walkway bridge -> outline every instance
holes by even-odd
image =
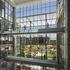
[[[65,27],[64,26],[58,27],[56,26],[58,25],[52,24],[54,25],[44,26],[46,25],[42,25],[29,27],[24,28],[26,27],[19,27],[14,29],[16,30],[9,29],[8,31],[0,32],[1,35],[4,34],[8,35],[6,34],[11,35],[24,34],[34,34],[47,33],[53,33],[64,32],[65,31]]]

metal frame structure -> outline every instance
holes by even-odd
[[[56,1],[52,2],[51,1],[51,0],[46,4],[47,3],[42,2],[38,4],[34,5],[30,5],[29,7],[23,7],[17,8],[17,9],[9,4],[9,2],[4,0],[4,5],[5,3],[4,9],[0,9],[2,12],[0,17],[1,17],[0,21],[1,20],[0,24],[1,22],[0,38],[1,43],[0,43],[1,45],[0,46],[4,46],[4,45],[8,47],[7,51],[5,52],[9,52],[5,54],[7,54],[6,56],[8,57],[1,57],[5,59],[3,60],[6,61],[12,61],[14,66],[17,62],[21,63],[30,64],[41,66],[45,68],[48,67],[54,67],[56,69],[60,70],[64,68],[64,66],[63,61],[64,61],[61,54],[63,52],[59,52],[60,50],[61,45],[63,45],[62,42],[62,36],[65,32],[65,28],[64,24],[59,24],[55,22],[56,18]],[[56,47],[57,45],[55,53],[57,53],[56,56],[55,61],[58,60],[56,61],[58,62],[48,61],[48,44],[50,47],[50,45],[54,46],[52,42],[51,44],[52,40],[54,43]],[[24,47],[23,49],[23,53],[25,52],[24,49],[25,47],[29,49],[29,55],[27,56],[23,54],[24,55],[20,55],[20,57],[16,57],[19,55],[17,54],[22,54],[22,47]],[[38,50],[39,49],[34,49],[37,51],[34,53],[38,53],[39,50],[41,54],[41,56],[39,58],[34,55],[32,56],[33,51],[32,48],[36,48],[36,47],[40,49]],[[10,54],[9,53],[10,42],[9,41],[12,36],[11,48],[12,46],[12,53]],[[49,37],[50,40],[47,44],[45,40]],[[52,33],[56,39],[52,39],[51,36]],[[3,38],[6,43],[5,45],[2,40]],[[34,40],[36,39],[35,43],[33,45],[33,38]],[[18,47],[19,49],[20,47],[19,52],[16,52]],[[5,24],[3,25],[2,26],[2,21]],[[47,55],[42,55],[44,54],[41,52],[43,52]],[[7,49],[5,47],[3,51]],[[13,55],[9,57],[7,55],[8,55]],[[56,26],[54,27],[53,25],[55,24]],[[44,39],[42,41],[42,38],[46,38]],[[52,26],[49,25],[52,24]],[[6,53],[1,53],[4,54]],[[23,57],[28,57],[26,58]],[[44,5],[42,4],[44,3]],[[6,39],[7,37],[7,41]],[[38,31],[35,31],[36,30]],[[9,45],[6,45],[7,44]]]

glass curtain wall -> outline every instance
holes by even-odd
[[[57,53],[56,55],[57,42],[56,44],[57,40],[57,35],[54,31],[54,33],[35,33],[38,32],[39,29],[46,29],[55,28],[57,27],[56,22],[56,0],[49,0],[47,3],[47,0],[42,1],[44,0],[40,1],[40,3],[37,3],[33,5],[34,4],[27,6],[24,7],[24,6],[18,8],[17,6],[16,11],[16,22],[15,26],[16,24],[15,28],[16,26],[16,31],[20,33],[21,32],[25,33],[21,35],[22,34],[18,35],[15,35],[16,43],[16,56],[26,57],[29,58],[33,58],[47,60],[47,59],[50,60],[56,60],[56,57]],[[28,34],[25,34],[26,33]]]
[[[9,35],[1,35],[1,33],[6,32],[4,31],[8,31],[12,29],[13,19],[13,6],[9,4],[9,2],[5,0],[0,0],[1,4],[0,5],[2,5],[3,7],[0,6],[1,8],[0,9],[1,13],[0,11],[0,52],[3,52],[1,53],[0,54],[1,59],[2,58],[6,56],[5,55],[10,54],[14,53],[12,52],[13,50],[12,46],[13,48],[13,36]]]

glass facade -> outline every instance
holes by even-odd
[[[0,8],[0,12],[1,10],[0,15],[0,33],[4,33],[2,32],[9,31],[11,28],[12,30],[13,20],[13,6],[8,3],[10,2],[3,0],[1,0],[0,6],[1,5],[2,5],[4,6]],[[2,35],[0,34],[0,51],[5,52],[6,52],[7,49],[8,53],[9,54],[13,54],[13,50],[12,45],[13,47],[13,41],[12,43],[13,39],[13,36],[11,35]],[[0,59],[2,57],[2,53],[0,53]]]
[[[4,8],[1,9],[0,17],[2,20],[1,21],[1,25],[0,23],[1,27],[1,30],[6,31],[7,30],[12,28],[13,20],[13,7],[6,1],[2,2],[4,3]],[[4,30],[4,29],[5,29],[6,30]]]
[[[24,6],[19,8],[16,8],[16,17],[22,17],[34,15],[43,14],[51,12],[55,12],[56,10],[56,0],[50,1],[52,0],[49,0],[48,4],[47,1],[48,0],[43,1],[39,1],[41,2],[33,5]],[[20,13],[19,14],[19,12],[20,12]]]
[[[27,32],[27,34],[20,35],[16,35],[16,44],[17,44],[16,46],[17,54],[15,55],[20,56],[34,58],[46,60],[48,59],[49,60],[56,60],[56,56],[57,56],[56,52],[57,44],[56,46],[57,37],[57,33],[53,32],[55,33],[42,33],[44,34],[40,33],[30,33],[29,35],[29,32],[36,32],[40,29],[55,28],[57,27],[56,20],[56,0],[53,1],[49,0],[49,2],[46,1],[48,0],[43,1],[45,2],[41,1],[40,3],[37,3],[33,5],[26,6],[24,7],[25,6],[18,8],[16,8],[16,26],[15,26],[18,33],[18,31],[21,32]]]
[[[8,56],[14,57],[15,61],[14,63],[11,57],[11,61],[13,62],[6,61],[3,61],[3,64],[2,70],[20,70],[62,70],[61,63],[64,62],[64,48],[65,42],[64,44],[65,36],[65,32],[60,29],[65,27],[64,21],[64,17],[63,0],[49,0],[47,3],[47,0],[41,0],[41,1],[34,4],[29,5],[25,6],[16,7],[16,8],[11,5],[7,0],[1,0],[0,5],[0,58],[3,59],[6,57],[8,58]],[[39,63],[39,61],[44,62],[46,61],[47,64],[47,62],[50,64],[44,65],[46,66],[41,65],[31,64],[26,64],[20,61],[22,60],[26,61],[28,59],[30,62],[35,63],[34,61],[37,60]],[[49,61],[53,62],[52,66],[49,62]],[[57,62],[57,64],[54,63],[55,62]],[[19,58],[17,61],[18,56]],[[2,61],[0,61],[1,62],[2,64]],[[1,67],[1,64],[0,65]],[[47,66],[48,65],[50,66]]]

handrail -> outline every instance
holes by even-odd
[[[30,30],[26,31],[21,32],[23,31],[6,31],[2,33],[0,33],[0,35],[11,35],[24,34],[36,34],[49,33],[56,33],[61,32],[65,32],[65,28],[64,27],[62,28],[54,28],[42,29],[32,30],[28,31]]]
[[[11,61],[9,62],[13,61],[11,62],[17,62],[26,64],[30,64],[33,65],[31,64],[36,65],[47,67],[48,67],[61,68],[59,69],[64,68],[64,64],[63,63],[59,64],[58,65],[57,61],[55,61],[43,60],[30,58],[19,57],[15,56],[7,56],[7,57],[3,59],[6,61]]]
[[[59,27],[55,24],[50,24],[46,25],[43,25],[31,26],[31,29],[30,26],[19,27],[15,27],[15,30],[11,29],[8,29],[9,32],[15,31],[19,31],[22,32],[23,30],[23,32],[31,30],[35,30],[42,29],[46,29],[51,28],[49,29],[53,28],[63,28],[65,26],[62,25]]]

